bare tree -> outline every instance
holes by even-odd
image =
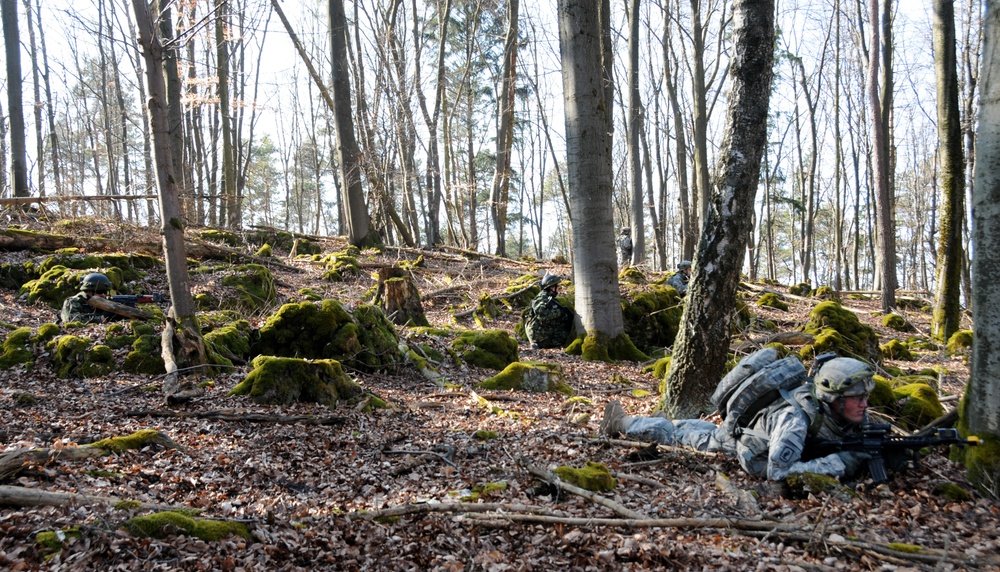
[[[4,37],[7,72],[8,109],[10,121],[11,155],[11,178],[15,197],[28,197],[26,138],[23,112],[20,46],[16,0],[0,0],[0,16]]]
[[[516,80],[519,0],[508,0],[508,27],[505,42],[503,71],[500,96],[498,100],[498,120],[497,147],[495,171],[490,196],[490,207],[494,230],[497,241],[495,254],[506,257],[506,247],[507,217],[511,172],[511,150],[513,143],[513,122]]]
[[[767,140],[767,122],[772,73],[774,38],[774,0],[736,0],[734,4],[733,59],[730,69],[730,97],[727,113],[725,137],[720,150],[709,217],[704,226],[685,306],[662,401],[667,411],[674,417],[689,418],[709,411],[709,397],[725,371],[732,313],[736,305],[736,290],[739,282],[741,263],[751,231],[754,199],[759,180],[761,159]]]

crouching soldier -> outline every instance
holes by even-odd
[[[574,316],[574,312],[557,300],[560,277],[556,275],[546,274],[540,284],[542,290],[532,301],[527,311],[525,322],[525,331],[532,348],[549,348],[560,347],[564,345],[572,328]]]
[[[71,322],[94,323],[125,319],[124,317],[95,307],[87,302],[92,297],[107,298],[112,286],[111,282],[104,273],[89,273],[81,280],[80,292],[65,300],[60,314],[61,322],[65,324]]]

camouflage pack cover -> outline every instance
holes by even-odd
[[[769,348],[746,357],[734,370],[741,369],[728,382],[727,388],[722,386],[728,381],[724,378],[712,399],[714,404],[719,400],[717,406],[723,418],[719,433],[727,438],[737,438],[742,429],[749,426],[758,413],[782,397],[782,392],[790,391],[806,382],[808,378],[804,365],[795,356],[777,360],[777,353]]]

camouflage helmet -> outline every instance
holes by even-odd
[[[80,291],[90,291],[98,293],[107,293],[111,290],[112,284],[106,275],[102,273],[89,273],[81,280]]]
[[[690,260],[682,260],[677,266],[678,269],[682,270],[691,268],[692,264]]]
[[[623,235],[630,235],[631,232],[630,227],[623,227],[622,229],[621,227],[620,234]]]
[[[838,357],[830,360],[823,364],[814,379],[813,391],[817,398],[826,403],[831,403],[841,397],[866,395],[874,389],[873,370],[870,366],[858,360],[851,358]]]
[[[561,280],[560,276],[552,274],[546,274],[540,281],[541,288],[544,290],[553,287],[558,286]]]

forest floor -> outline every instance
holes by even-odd
[[[52,462],[28,468],[3,485],[81,495],[68,506],[0,507],[0,570],[641,570],[1000,570],[999,502],[973,492],[970,501],[952,502],[935,493],[939,483],[954,483],[972,491],[961,470],[940,451],[874,489],[855,482],[857,496],[821,494],[785,499],[723,457],[663,446],[642,450],[643,444],[599,438],[598,427],[606,403],[619,399],[631,414],[648,414],[657,402],[658,380],[635,363],[590,363],[556,350],[533,350],[521,339],[520,358],[560,363],[572,388],[593,403],[568,405],[565,396],[556,393],[478,392],[511,415],[490,414],[472,397],[471,385],[494,374],[474,367],[446,367],[441,373],[459,389],[443,389],[412,370],[378,375],[349,372],[359,382],[394,407],[370,412],[305,404],[285,407],[263,406],[227,394],[247,373],[246,366],[216,378],[204,396],[183,406],[166,406],[160,393],[141,390],[160,380],[119,373],[91,379],[59,379],[42,358],[33,369],[0,370],[0,457],[23,447],[53,447]],[[483,257],[475,261],[452,250],[363,252],[366,268],[424,255],[425,265],[414,273],[431,324],[456,328],[455,314],[471,308],[482,294],[502,295],[513,278],[546,270],[569,277],[568,266]],[[184,509],[200,508],[202,517],[237,520],[248,524],[252,537],[204,541],[180,534],[157,539],[134,537],[122,528],[123,520],[148,511],[116,509],[99,497],[116,497]],[[617,488],[603,496],[639,515],[633,520],[595,500],[542,487],[529,469],[584,465],[588,460],[603,463],[618,477]],[[352,308],[375,283],[368,273],[336,283],[321,280],[322,268],[301,260],[286,261],[302,272],[274,269],[281,301],[307,286]],[[86,460],[59,460],[59,450],[144,429],[158,429],[181,447],[154,446]],[[965,356],[949,357],[943,351],[921,353],[917,362],[897,362],[906,371],[943,365],[942,395],[960,395],[968,376]],[[0,289],[0,325],[37,327],[56,318],[53,308],[19,302],[15,291]],[[336,417],[336,424],[323,425],[159,416],[171,412]],[[805,323],[814,300],[789,298],[788,312],[750,307],[788,332]],[[67,536],[62,551],[51,557],[36,542],[36,533],[79,527],[79,537]],[[898,334],[881,326],[875,301],[844,300],[887,341]],[[222,285],[196,275],[192,288],[226,298]],[[131,232],[119,242],[126,253],[137,242],[157,243],[155,232],[143,237]],[[519,313],[507,312],[488,326],[513,331]],[[37,253],[0,251],[0,263],[25,260]],[[107,327],[99,323],[73,332],[99,340]],[[165,277],[154,273],[145,279],[150,291],[166,291]],[[905,316],[926,334],[929,315],[912,311]],[[323,242],[326,251],[344,249],[343,239]],[[120,231],[111,225],[91,231],[113,237]],[[497,439],[476,439],[479,430],[495,431]],[[19,404],[18,395],[34,395],[35,404]],[[495,484],[473,501],[474,491]],[[259,327],[266,315],[248,317]],[[743,290],[749,302],[759,294]]]

